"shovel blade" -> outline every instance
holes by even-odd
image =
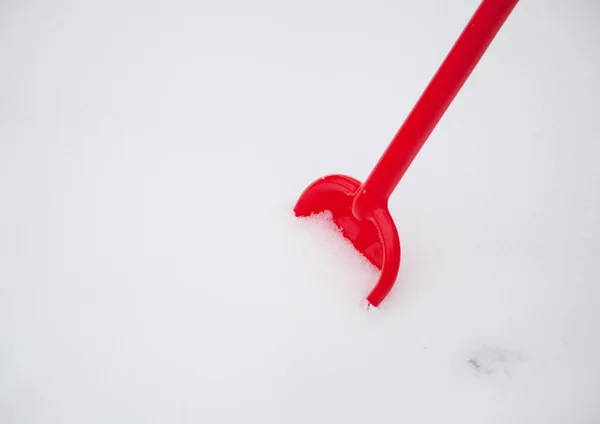
[[[331,213],[334,222],[346,239],[376,267],[382,271],[378,282],[367,298],[368,302],[377,307],[390,291],[396,280],[399,268],[400,258],[400,244],[396,228],[387,208],[379,208],[375,210],[365,219],[359,220],[352,214],[352,207],[355,196],[361,186],[359,181],[351,177],[343,175],[330,175],[315,181],[302,193],[294,208],[295,215],[299,217],[306,217],[327,211]]]

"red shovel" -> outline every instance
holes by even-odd
[[[388,199],[427,139],[516,5],[519,0],[483,0],[414,107],[371,173],[363,184],[351,177],[343,175],[329,175],[314,182],[302,193],[294,208],[295,216],[308,216],[330,210],[335,223],[341,230],[343,235],[375,266],[381,270],[379,280],[366,299],[370,304],[377,307],[390,292],[397,278],[400,262],[400,242],[396,227],[387,207]]]

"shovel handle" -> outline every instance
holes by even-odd
[[[353,206],[353,214],[359,219],[364,219],[376,208],[386,205],[389,197],[461,88],[516,5],[519,0],[483,0],[464,29],[430,82],[369,176],[356,194]]]

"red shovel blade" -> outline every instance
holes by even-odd
[[[376,285],[366,299],[370,304],[377,307],[390,292],[395,282],[400,264],[400,243],[396,227],[386,205],[374,209],[363,219],[356,218],[352,212],[353,202],[362,183],[351,177],[342,175],[330,175],[314,182],[303,192],[296,204],[294,210],[296,216],[306,217],[326,211],[330,212],[335,223],[342,233],[354,246],[361,253],[376,267],[382,271]]]

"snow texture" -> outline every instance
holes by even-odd
[[[305,187],[319,176],[341,172],[364,180],[477,6],[478,0],[371,1],[167,0],[1,0],[0,5],[0,424],[180,423],[599,423],[600,417],[600,131],[598,125],[600,89],[600,8],[597,1],[521,1],[391,197],[390,209],[400,231],[403,253],[399,282],[380,308],[368,308],[364,299],[378,275],[323,218],[296,219],[292,205]]]

